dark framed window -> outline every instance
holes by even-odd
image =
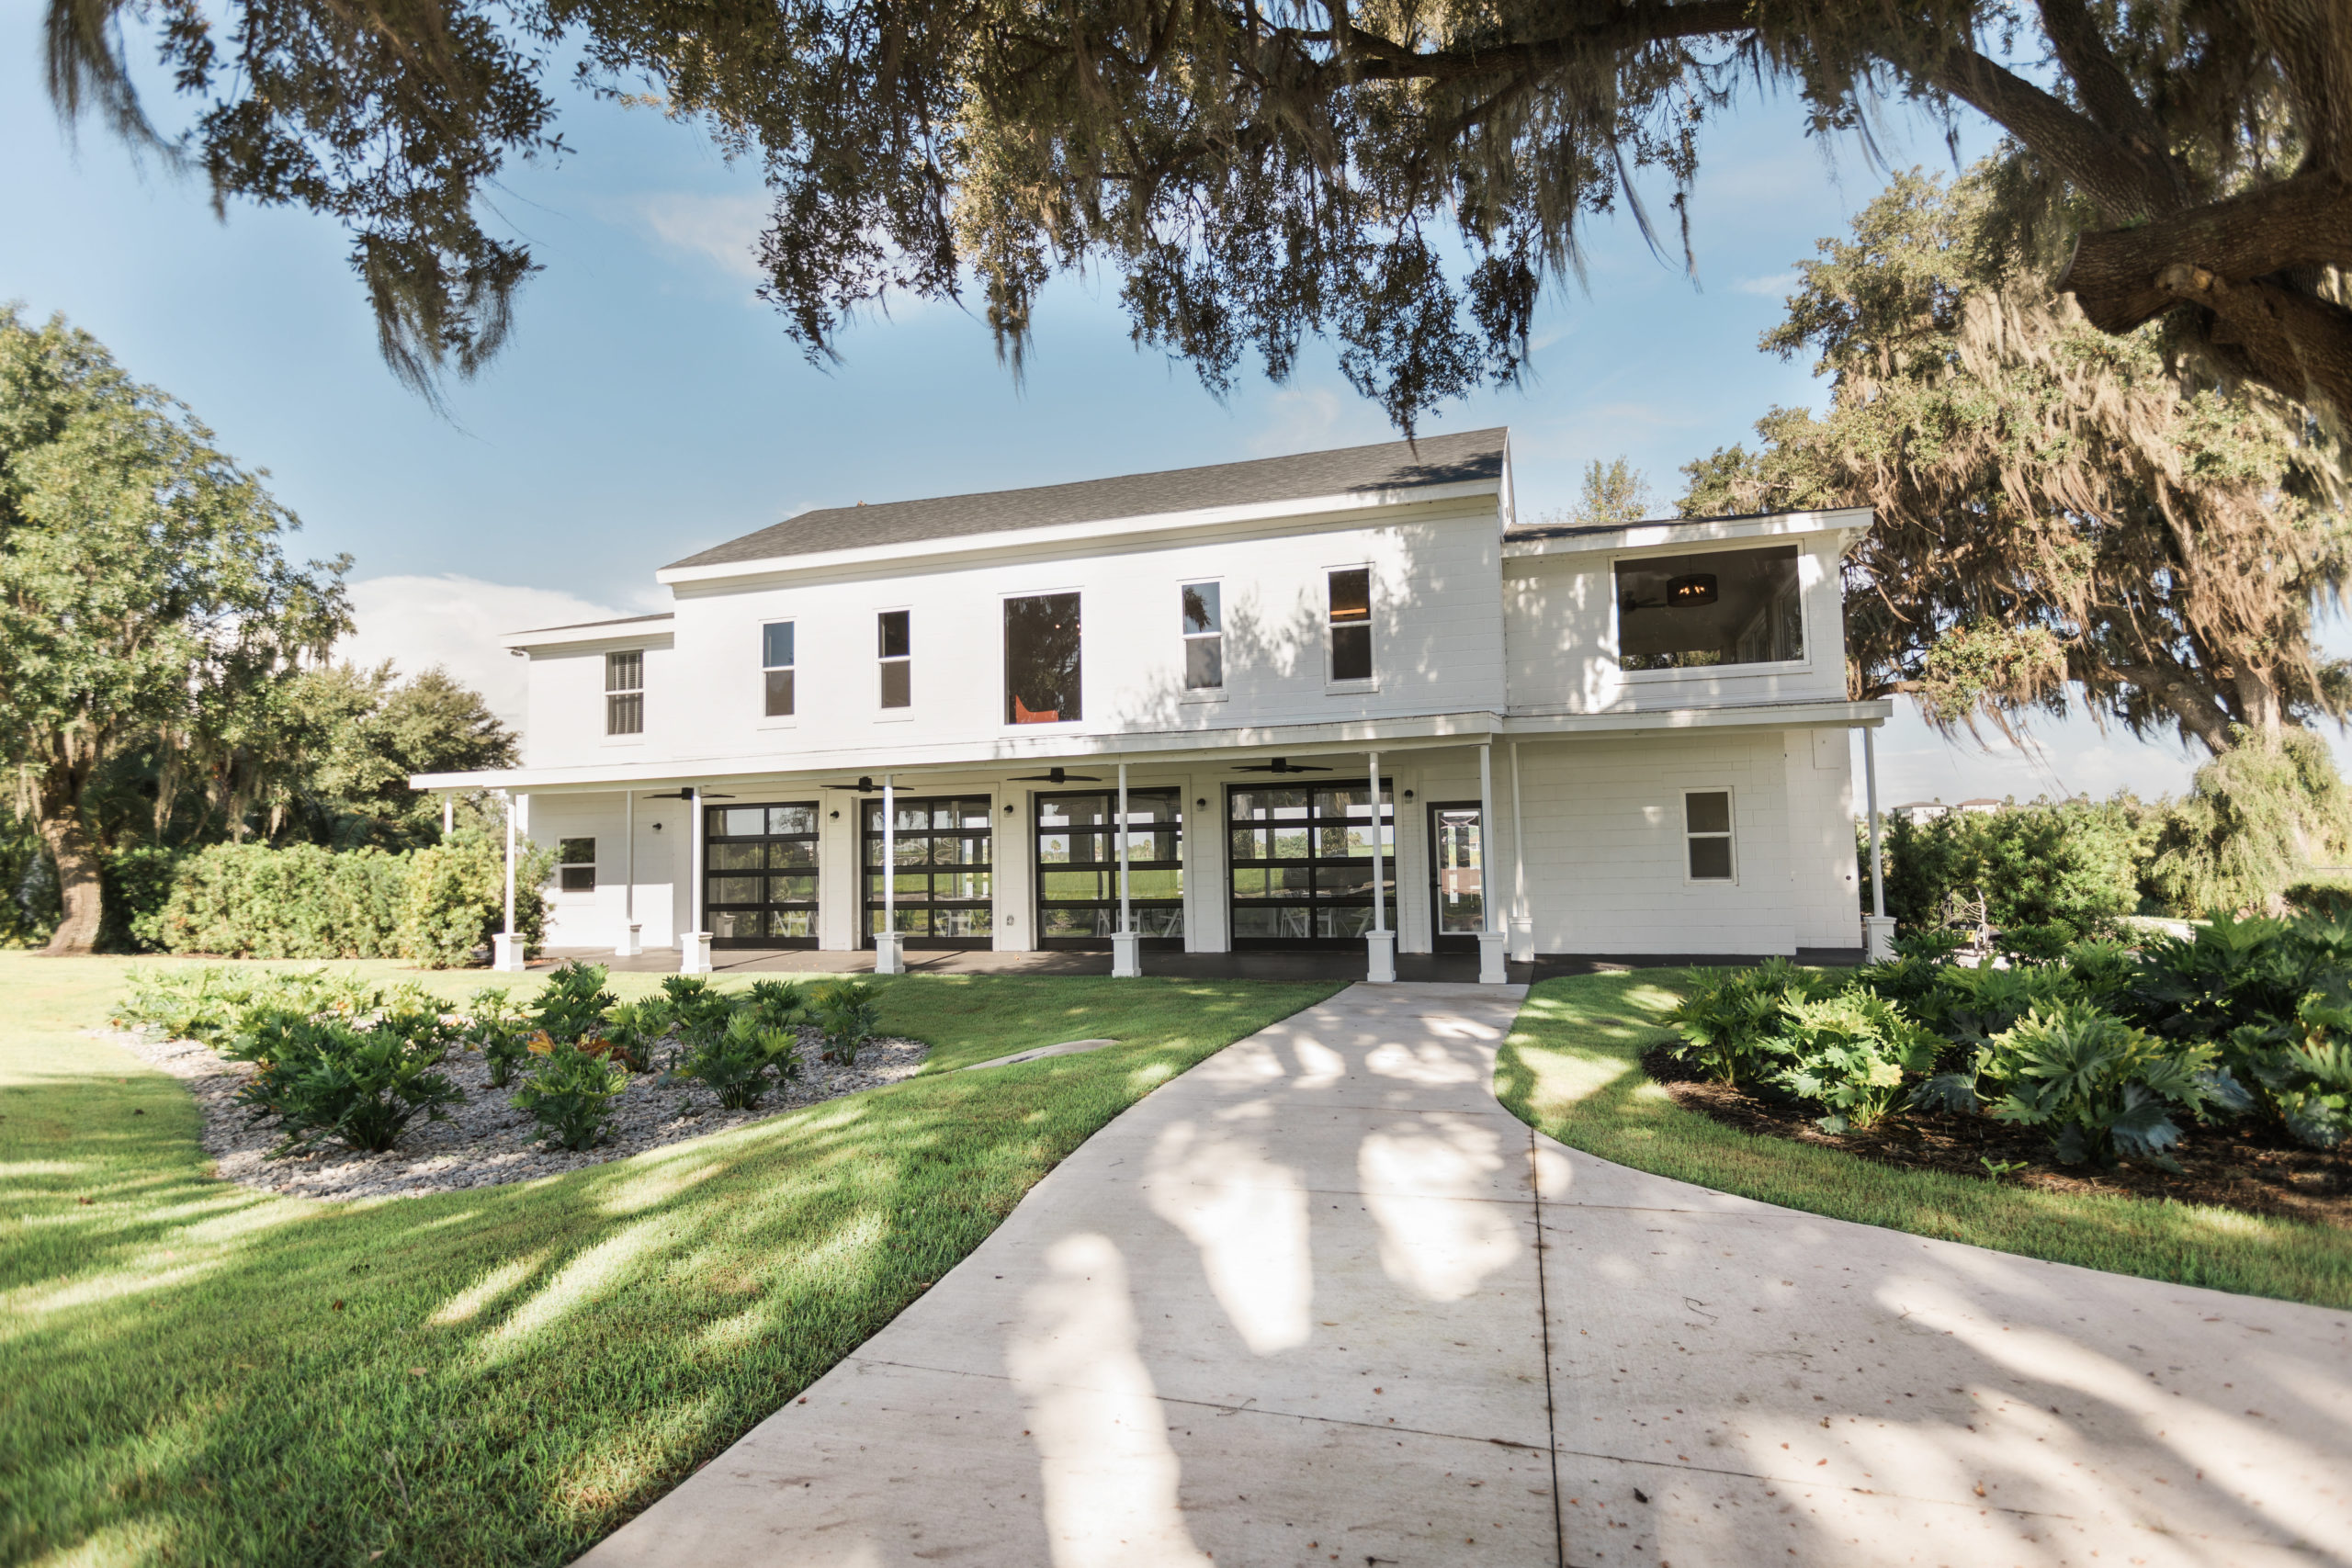
[[[911,705],[910,660],[910,612],[904,610],[880,612],[877,616],[877,644],[879,666],[879,705],[884,708],[903,708]]]
[[[614,736],[642,734],[644,726],[643,653],[640,649],[606,652],[605,662],[605,675],[606,734]]]
[[[818,939],[819,807],[815,801],[707,807],[706,912],[714,942],[739,947],[815,947]]]
[[[1080,598],[1076,592],[1009,598],[1004,601],[1004,722],[1009,725],[1072,722],[1082,718]]]
[[[1115,790],[1038,795],[1035,818],[1037,885],[1037,930],[1040,945],[1052,948],[1107,948],[1119,922],[1119,822]],[[1126,814],[1130,915],[1146,946],[1181,949],[1184,941],[1182,793],[1176,789],[1129,790]]]
[[[1336,682],[1369,680],[1374,672],[1372,638],[1370,569],[1351,568],[1329,572],[1329,678]]]
[[[1183,584],[1180,590],[1186,689],[1198,691],[1221,689],[1225,683],[1222,639],[1221,583],[1214,581]]]
[[[892,837],[895,862],[889,869],[898,930],[905,944],[938,947],[988,947],[993,941],[993,884],[991,802],[984,797],[896,799]],[[882,931],[885,913],[883,803],[869,797],[861,809],[865,942]]]
[[[1804,655],[1797,547],[1781,546],[1619,560],[1614,568],[1619,622],[1619,662],[1627,671],[1673,670],[1801,660]]]
[[[595,887],[596,840],[592,837],[559,839],[558,854],[558,886],[561,892],[593,892]]]
[[[789,716],[795,713],[795,623],[788,621],[765,623],[762,628],[762,648],[764,712],[766,716]]]
[[[1369,783],[1354,781],[1291,788],[1227,786],[1231,938],[1236,948],[1279,946],[1348,946],[1363,939],[1373,928],[1372,857],[1376,829],[1383,857],[1381,884],[1388,930],[1395,931],[1395,837],[1393,788],[1383,787],[1376,826]]]
[[[1733,831],[1732,796],[1728,790],[1686,791],[1683,795],[1688,879],[1694,881],[1731,881],[1736,879]]]

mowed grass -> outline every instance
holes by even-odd
[[[917,1078],[645,1155],[527,1184],[435,1197],[334,1203],[271,1197],[209,1177],[194,1105],[180,1085],[93,1035],[134,961],[0,955],[0,1562],[63,1564],[559,1564],[586,1548],[801,1391],[968,1254],[1046,1172],[1120,1110],[1219,1047],[1329,995],[1337,986],[1011,976],[911,976],[882,981],[884,1029],[933,1042],[934,1057]],[[954,1066],[1081,1035],[1116,1037],[1115,1048],[967,1075]],[[455,997],[483,982],[472,975],[424,977]],[[635,995],[655,977],[626,976],[613,988]]]
[[[1513,1112],[1562,1143],[1635,1168],[1810,1213],[2124,1274],[2337,1307],[2352,1306],[2352,1237],[2338,1230],[2220,1209],[2120,1196],[2056,1193],[1942,1173],[1894,1168],[1815,1145],[1747,1134],[1680,1107],[1639,1068],[1639,1054],[1672,1033],[1659,1021],[1685,972],[1661,969],[1547,980],[1532,989],[1498,1063],[1498,1095]]]

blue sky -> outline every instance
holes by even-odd
[[[36,3],[0,0],[1,296],[93,331],[134,374],[179,396],[305,520],[300,551],[352,555],[360,657],[447,662],[511,709],[514,672],[490,639],[512,627],[660,606],[653,567],[808,507],[1028,485],[1380,440],[1392,433],[1314,351],[1287,387],[1250,379],[1221,405],[1182,367],[1131,346],[1112,281],[1066,280],[1046,300],[1023,385],[1013,384],[978,317],[952,306],[908,304],[851,331],[840,367],[809,367],[755,296],[749,246],[766,206],[755,170],[725,163],[697,131],[560,88],[568,160],[511,172],[495,207],[547,268],[522,291],[512,346],[438,418],[384,371],[340,231],[323,219],[239,206],[217,222],[202,184],[147,170],[95,129],[69,144],[40,92]],[[1585,462],[1626,454],[1670,502],[1682,463],[1739,439],[1771,404],[1821,401],[1811,370],[1757,352],[1800,260],[1869,199],[1882,182],[1854,145],[1807,142],[1784,100],[1713,128],[1692,213],[1698,279],[1653,254],[1623,216],[1590,229],[1589,286],[1555,288],[1537,328],[1536,373],[1525,389],[1485,393],[1431,421],[1434,429],[1512,425],[1521,517],[1567,506]],[[1886,798],[2183,787],[2189,763],[2176,745],[2143,747],[2078,723],[2047,729],[2040,757],[1949,746],[1905,715],[1881,744]],[[1921,124],[1894,142],[1897,160],[1949,168],[1940,134]]]

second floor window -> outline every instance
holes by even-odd
[[[789,716],[795,713],[795,624],[788,621],[763,625],[762,649],[764,694],[764,713],[766,716]]]
[[[639,735],[644,729],[643,650],[632,650],[607,652],[605,674],[606,734],[613,736]]]
[[[1329,573],[1329,679],[1336,682],[1369,680],[1373,674],[1373,659],[1369,568],[1352,568],[1334,570]]]
[[[884,708],[904,708],[910,705],[910,612],[902,610],[882,612],[876,616],[879,667],[879,705]]]
[[[1792,662],[1804,658],[1801,583],[1796,547],[1780,546],[1623,560],[1615,563],[1620,667],[1628,671],[1701,669],[1739,664]]]
[[[1004,723],[1012,724],[1073,722],[1082,717],[1081,683],[1080,597],[1077,592],[1011,598],[1004,601]]]
[[[1181,590],[1182,635],[1184,646],[1185,685],[1188,690],[1216,690],[1223,686],[1221,584],[1215,582],[1184,584]]]

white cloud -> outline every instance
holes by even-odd
[[[500,638],[510,632],[611,618],[621,613],[559,591],[502,584],[454,574],[375,577],[349,583],[356,630],[336,646],[335,657],[368,666],[389,658],[404,675],[438,664],[482,694],[491,709],[511,726],[521,726],[526,696],[525,664],[500,645]]]
[[[1323,448],[1373,444],[1397,438],[1373,403],[1327,389],[1284,388],[1272,392],[1260,407],[1261,427],[1248,439],[1247,448],[1252,456],[1279,456]]]
[[[763,276],[756,255],[757,243],[770,218],[770,202],[763,194],[707,195],[682,193],[649,193],[633,197],[628,209],[637,225],[663,243],[717,263],[724,271],[738,276],[755,279]]]
[[[1801,280],[1797,272],[1784,272],[1779,274],[1737,279],[1729,286],[1733,291],[1771,299],[1781,299],[1795,288]]]

